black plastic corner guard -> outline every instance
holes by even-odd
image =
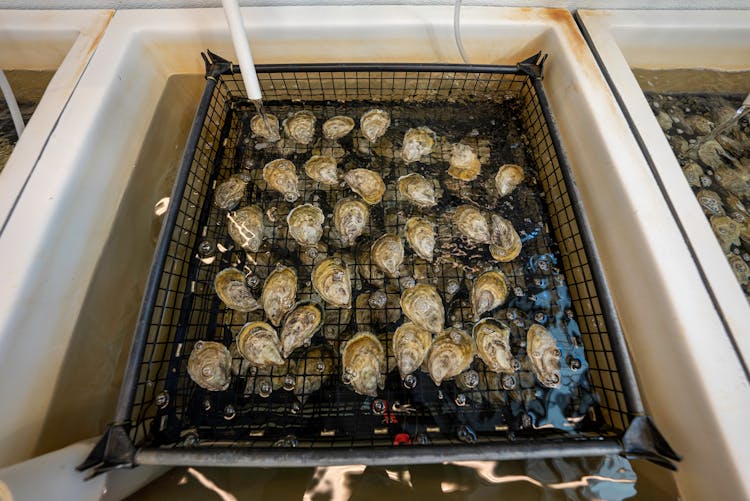
[[[630,459],[645,459],[673,471],[677,470],[676,466],[672,461],[678,462],[682,460],[682,456],[673,450],[664,437],[658,430],[650,417],[645,415],[635,417],[623,437],[624,456]]]
[[[94,448],[83,462],[75,468],[79,471],[91,470],[86,480],[90,479],[114,469],[135,467],[135,456],[136,450],[128,435],[125,425],[121,424],[110,424]]]

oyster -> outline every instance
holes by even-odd
[[[402,378],[414,372],[422,365],[432,343],[432,334],[428,331],[411,322],[406,322],[397,328],[393,336],[392,343],[392,349],[397,361],[398,368]]]
[[[304,164],[304,169],[307,176],[316,181],[326,185],[333,186],[337,185],[339,181],[339,173],[337,167],[337,162],[335,158],[330,156],[314,155]]]
[[[433,207],[437,204],[434,185],[423,176],[416,173],[412,173],[398,178],[398,189],[400,194],[409,201],[421,208]]]
[[[700,179],[704,174],[703,170],[700,165],[694,162],[688,162],[683,168],[683,172],[687,180],[690,185],[696,187],[700,187],[701,185]]]
[[[407,317],[418,326],[423,328],[433,333],[440,333],[443,329],[445,318],[445,310],[441,299],[435,287],[431,285],[423,284],[419,284],[403,291],[400,302],[402,310]]]
[[[417,255],[426,260],[432,262],[433,258],[434,250],[436,243],[435,232],[432,224],[427,219],[419,217],[412,217],[407,220],[405,231],[407,241]]]
[[[358,168],[346,172],[343,177],[348,186],[356,193],[361,196],[364,201],[371,205],[378,204],[381,200],[385,191],[385,185],[380,175],[369,169]]]
[[[292,162],[286,159],[276,159],[266,164],[263,169],[263,178],[271,189],[275,190],[281,193],[287,202],[295,202],[300,196],[298,189],[298,179],[295,166]]]
[[[238,176],[231,176],[231,177],[217,186],[214,192],[214,205],[220,209],[229,210],[234,209],[240,202],[243,199],[247,182]]]
[[[348,247],[352,245],[355,241],[364,231],[369,221],[369,210],[368,206],[359,200],[354,198],[346,198],[339,201],[334,208],[334,225],[337,231],[343,246]]]
[[[544,386],[552,388],[559,387],[561,383],[560,370],[560,363],[561,353],[556,344],[554,337],[542,326],[538,324],[534,324],[529,329],[527,333],[527,339],[526,350],[530,359],[533,371],[537,378]]]
[[[696,196],[705,214],[709,216],[725,216],[725,211],[722,200],[716,192],[709,190],[701,190],[696,193]]]
[[[516,258],[520,253],[522,248],[522,243],[520,237],[510,221],[494,213],[491,217],[491,243],[489,247],[490,252],[493,258],[500,262],[509,262]]]
[[[360,120],[360,128],[362,133],[370,142],[374,142],[384,135],[390,125],[390,119],[389,115],[386,111],[378,109],[371,109],[363,114]]]
[[[351,307],[352,291],[351,277],[348,267],[345,262],[338,258],[328,258],[316,265],[311,274],[312,284],[315,291],[329,304],[338,308],[347,308]]]
[[[487,271],[479,276],[474,282],[471,297],[472,308],[476,319],[479,319],[483,313],[493,310],[503,304],[507,298],[508,292],[508,286],[506,277],[501,271]]]
[[[445,380],[456,376],[468,368],[474,358],[476,351],[474,340],[468,334],[457,328],[448,328],[434,339],[427,358],[427,368],[430,375],[435,384],[439,385]]]
[[[252,205],[227,213],[228,223],[228,233],[237,246],[248,252],[258,252],[262,243],[264,226],[263,219],[263,212],[258,206]]]
[[[718,239],[724,253],[728,253],[732,245],[739,246],[740,242],[741,224],[726,216],[712,216],[710,219],[710,224],[715,234]]]
[[[284,364],[281,352],[281,344],[277,333],[273,327],[265,322],[256,321],[246,324],[242,329],[236,338],[237,348],[242,357],[256,367],[265,367],[273,365],[280,365]]]
[[[404,248],[400,237],[392,234],[386,233],[376,240],[372,245],[370,253],[372,260],[387,276],[397,278],[399,275],[399,269],[404,259]]]
[[[382,374],[386,367],[386,354],[383,346],[379,339],[369,332],[359,332],[342,347],[342,364],[343,368],[342,381],[346,384],[350,385],[355,392],[361,395],[376,396],[378,387],[383,388],[384,384],[384,378]]]
[[[715,140],[710,140],[702,143],[698,150],[698,157],[704,164],[715,169],[724,165],[723,157],[727,154],[726,153],[722,146]]]
[[[733,253],[730,253],[726,255],[732,269],[737,279],[741,285],[750,285],[750,266],[739,256]]]
[[[495,185],[500,196],[503,197],[511,193],[517,186],[523,182],[525,177],[523,169],[519,166],[515,164],[505,164],[499,168],[495,178]]]
[[[309,144],[314,139],[316,118],[313,113],[305,110],[297,112],[282,123],[288,136],[298,143],[305,145]]]
[[[374,264],[371,259],[370,245],[361,244],[357,251],[357,268],[361,277],[370,285],[377,287],[382,287],[384,284],[384,274],[379,267]]]
[[[232,359],[229,350],[221,343],[209,341],[199,341],[195,343],[188,360],[188,373],[191,379],[202,388],[211,391],[222,391],[227,389],[231,380],[231,375]]]
[[[305,204],[296,207],[291,210],[287,217],[287,221],[289,229],[289,233],[300,245],[307,246],[315,246],[319,241],[323,234],[323,225],[325,217],[321,209],[311,204]]]
[[[514,372],[514,361],[511,354],[509,341],[510,331],[509,327],[503,323],[491,318],[486,318],[481,320],[474,325],[472,333],[476,343],[478,356],[487,364],[489,369],[495,372]]]
[[[266,120],[259,114],[257,114],[252,117],[250,124],[252,132],[257,135],[271,142],[275,142],[280,140],[280,131],[278,118],[274,115],[270,114],[265,114]]]
[[[315,392],[319,390],[330,378],[335,372],[337,360],[335,353],[326,345],[309,348],[305,353],[303,358],[296,361],[295,369],[296,377],[295,381],[294,392],[302,404]]]
[[[411,163],[419,161],[422,157],[428,155],[432,152],[432,148],[435,142],[435,133],[427,127],[410,128],[404,135],[401,157],[405,163]]]
[[[354,128],[355,124],[354,120],[352,118],[345,116],[336,116],[327,120],[322,127],[323,135],[326,139],[333,140],[337,140],[347,135]]]
[[[230,309],[243,312],[248,312],[256,310],[261,307],[260,303],[256,300],[246,283],[244,274],[235,268],[227,268],[216,274],[214,281],[215,290],[218,296],[225,304]]]
[[[475,151],[468,144],[458,143],[453,145],[449,162],[450,166],[447,172],[453,178],[463,181],[472,181],[479,176],[481,168],[480,162]]]
[[[282,265],[280,265],[269,274],[264,283],[261,298],[261,302],[268,318],[274,326],[278,326],[284,316],[291,308],[294,304],[297,286],[297,276],[294,270]]]
[[[462,205],[456,208],[454,216],[454,223],[461,234],[471,241],[477,243],[489,243],[491,239],[490,229],[485,216],[481,211],[474,207],[469,205]]]
[[[282,348],[282,355],[286,358],[297,348],[309,343],[314,334],[318,331],[322,324],[324,313],[323,309],[319,304],[309,301],[305,301],[297,304],[291,312],[285,318],[280,337]]]

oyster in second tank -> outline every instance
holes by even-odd
[[[226,210],[232,210],[240,203],[244,196],[247,183],[245,180],[238,176],[231,176],[231,177],[217,186],[214,192],[214,203],[218,208]]]
[[[442,331],[445,321],[445,310],[441,299],[435,287],[431,285],[423,284],[419,284],[403,291],[400,302],[402,310],[407,317],[417,325],[433,333],[438,333]]]
[[[538,380],[545,386],[552,388],[559,387],[561,383],[560,368],[560,363],[561,353],[557,346],[556,341],[549,331],[539,324],[534,324],[529,329],[527,333],[526,349],[534,372]]]
[[[336,186],[339,182],[339,174],[337,166],[337,162],[335,158],[331,156],[321,155],[314,155],[304,164],[304,169],[307,176],[316,181],[329,186]]]
[[[429,155],[432,151],[433,146],[435,142],[435,133],[427,127],[420,127],[409,129],[404,136],[401,154],[401,159],[407,164],[419,161],[424,156]]]
[[[228,232],[233,241],[244,250],[250,252],[258,252],[262,243],[264,226],[262,209],[255,205],[251,205],[227,214],[228,224]]]
[[[466,144],[461,143],[453,144],[452,152],[449,160],[450,166],[447,172],[453,178],[463,181],[472,181],[478,177],[481,169],[481,165],[478,156],[472,147]]]
[[[386,364],[386,357],[385,350],[379,339],[369,332],[359,332],[342,347],[342,381],[346,384],[350,385],[355,392],[361,395],[372,396],[377,396],[377,388],[384,388],[384,375]]]
[[[495,182],[496,188],[500,196],[503,197],[511,193],[517,186],[523,182],[525,177],[523,169],[519,166],[515,164],[505,164],[499,168],[497,175],[496,173]]]
[[[330,378],[335,373],[337,361],[337,357],[330,347],[326,345],[312,347],[306,351],[302,359],[296,360],[295,367],[295,378],[294,393],[298,398],[303,405],[310,396],[321,388]]]
[[[410,246],[418,256],[432,263],[434,255],[434,250],[436,243],[435,231],[433,225],[425,218],[415,216],[408,219],[405,228],[406,239]]]
[[[287,216],[287,221],[289,229],[289,233],[300,245],[307,246],[315,246],[319,241],[323,234],[323,225],[325,218],[324,214],[321,209],[311,204],[303,204],[292,209]]]
[[[508,326],[492,318],[486,318],[481,320],[474,325],[472,333],[476,343],[478,355],[492,371],[508,373],[514,371],[514,361],[510,349],[509,338],[510,340],[510,330]]]
[[[285,318],[280,337],[282,348],[282,356],[287,357],[297,348],[309,343],[314,334],[318,331],[322,324],[324,312],[322,307],[316,303],[310,301],[298,303],[294,308]]]
[[[374,142],[384,135],[390,125],[390,116],[386,111],[379,109],[371,109],[363,114],[360,120],[360,128],[363,134],[370,142]]]
[[[508,295],[508,286],[506,277],[501,271],[487,271],[480,275],[474,282],[471,295],[471,302],[473,311],[476,319],[480,319],[481,315],[498,307],[504,303]]]
[[[227,268],[216,274],[214,281],[215,290],[218,296],[225,304],[230,309],[242,312],[250,312],[259,309],[261,306],[246,283],[244,274],[235,268]]]
[[[236,341],[238,350],[242,357],[256,367],[265,367],[275,365],[282,365],[284,362],[281,352],[281,344],[277,333],[273,327],[265,322],[250,322],[244,326],[238,335]]]
[[[317,264],[313,270],[311,276],[313,288],[323,299],[327,303],[337,308],[348,308],[351,306],[352,292],[351,275],[347,264],[339,258],[333,257],[324,260]]]
[[[274,142],[280,140],[280,131],[278,118],[275,115],[264,113],[265,118],[259,114],[253,116],[250,123],[252,132],[258,136],[262,137],[269,141]]]
[[[227,389],[231,381],[231,372],[232,360],[229,350],[222,344],[210,341],[199,341],[195,343],[188,360],[188,373],[191,379],[201,387],[210,391],[222,391]]]
[[[369,209],[367,205],[359,200],[354,198],[346,198],[339,201],[334,208],[334,225],[343,246],[348,247],[352,245],[355,241],[364,231],[369,221]]]
[[[404,260],[404,248],[400,237],[394,234],[386,233],[380,237],[372,244],[370,252],[372,261],[389,277],[399,277],[399,269]]]
[[[434,185],[422,175],[417,173],[412,173],[398,178],[398,189],[400,194],[412,203],[421,208],[434,207],[437,203]]]
[[[291,309],[295,302],[297,285],[297,274],[293,269],[280,265],[271,272],[264,282],[261,298],[261,302],[268,319],[274,326],[278,326],[286,313]]]
[[[354,120],[352,118],[345,116],[335,116],[325,121],[322,127],[323,136],[327,139],[332,140],[337,140],[347,135],[354,128],[355,124]]]
[[[520,237],[510,221],[494,213],[491,217],[491,243],[489,247],[490,252],[494,259],[500,262],[509,262],[516,258],[520,253],[522,248],[522,243]]]
[[[316,119],[313,113],[309,111],[303,110],[296,113],[290,117],[283,121],[283,126],[288,136],[298,143],[306,145],[310,143],[314,137],[315,133],[315,129]]]
[[[371,205],[374,205],[380,202],[385,192],[385,185],[381,176],[377,173],[371,170],[362,168],[356,168],[347,172],[343,175],[344,180],[353,191],[362,197],[365,202]]]
[[[476,243],[489,243],[491,240],[491,234],[489,225],[485,216],[480,210],[470,205],[460,205],[455,211],[453,220],[456,227],[461,234],[469,240]]]
[[[475,355],[476,351],[474,340],[468,334],[457,328],[448,328],[434,339],[427,360],[427,368],[430,375],[437,386],[445,380],[457,376],[469,367]]]
[[[422,364],[430,348],[432,341],[432,334],[428,331],[411,322],[406,322],[397,328],[393,336],[392,343],[393,353],[397,361],[398,368],[402,378],[416,371]]]
[[[293,202],[297,200],[300,195],[298,187],[298,178],[294,164],[290,161],[286,159],[277,159],[268,163],[264,166],[262,175],[264,180],[270,188],[281,193],[287,202]]]

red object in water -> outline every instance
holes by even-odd
[[[411,445],[412,443],[411,439],[409,435],[405,433],[402,433],[395,435],[393,442],[394,447],[395,446],[406,445]]]

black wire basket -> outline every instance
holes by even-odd
[[[379,64],[266,65],[257,68],[267,111],[281,118],[301,109],[312,111],[320,123],[336,115],[358,117],[374,106],[389,111],[392,122],[387,134],[374,145],[363,140],[357,129],[337,142],[267,144],[250,133],[250,120],[256,109],[247,99],[238,67],[210,53],[206,54],[207,81],[181,164],[152,266],[113,424],[81,468],[97,467],[96,471],[139,464],[293,466],[360,463],[373,464],[425,463],[452,460],[596,455],[614,453],[649,458],[668,466],[678,458],[645,415],[623,337],[593,241],[542,85],[543,58],[538,54],[514,66]],[[374,332],[387,348],[403,317],[398,300],[402,291],[418,282],[434,283],[444,299],[448,324],[470,331],[474,320],[468,305],[471,282],[489,259],[486,250],[469,245],[451,226],[450,214],[465,202],[510,219],[523,241],[522,254],[510,263],[496,264],[507,277],[511,298],[490,314],[511,326],[510,347],[517,361],[514,373],[496,376],[477,357],[468,371],[437,387],[422,370],[407,381],[400,377],[390,356],[378,396],[359,396],[344,383],[338,355],[344,342],[359,330]],[[310,283],[311,267],[325,254],[341,256],[353,269],[353,308],[326,308],[324,325],[308,347],[293,353],[276,378],[248,366],[234,350],[234,377],[226,391],[210,392],[193,383],[187,372],[187,358],[198,341],[217,341],[229,348],[245,322],[263,319],[263,312],[239,313],[226,308],[214,291],[214,276],[222,269],[233,266],[247,273],[249,285],[259,286],[280,261],[297,270],[297,300],[315,299]],[[300,173],[300,199],[291,204],[265,186],[261,173],[264,163],[283,156],[293,161],[299,170],[311,153],[337,156],[342,171],[363,166],[381,173],[387,187],[383,202],[370,207],[370,223],[354,250],[336,248],[332,222],[327,217],[320,256],[299,247],[288,234],[286,216],[294,205],[311,202],[330,215],[337,200],[352,194],[344,185],[326,189]],[[400,234],[406,219],[414,214],[430,217],[436,222],[438,246],[434,263],[426,263],[407,250],[400,278],[366,276],[359,249],[386,232]],[[255,204],[262,208],[268,227],[261,252],[249,254],[234,246],[227,232],[227,214],[212,203],[216,184],[240,173],[249,181],[243,204]],[[532,324],[543,324],[556,337],[562,385],[549,389],[536,379],[526,349],[526,332]],[[398,177],[416,171],[433,181],[441,197],[438,206],[424,211],[403,201],[396,187]],[[481,176],[470,184],[456,183],[445,173],[453,142],[470,143],[483,163]],[[411,165],[400,162],[399,153],[404,130],[428,124],[439,137],[430,155]],[[527,180],[506,198],[494,194],[494,175],[505,162],[523,166]],[[330,374],[322,378],[323,362],[330,362]],[[380,294],[384,304],[373,304],[373,295]]]

